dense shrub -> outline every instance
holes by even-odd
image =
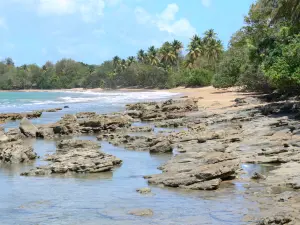
[[[209,86],[211,83],[213,75],[213,72],[208,70],[202,69],[194,69],[185,71],[186,77],[187,77],[186,84],[188,87],[205,86]]]

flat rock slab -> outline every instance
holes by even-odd
[[[47,156],[46,160],[51,162],[49,165],[38,167],[27,172],[22,173],[21,175],[28,176],[41,176],[53,174],[62,174],[70,172],[81,173],[98,173],[107,171],[111,171],[115,166],[120,165],[123,161],[113,156],[100,151],[97,142],[78,140],[64,140],[58,143],[58,148],[55,154]]]

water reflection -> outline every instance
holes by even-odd
[[[243,216],[249,214],[258,215],[258,206],[253,202],[244,198],[238,190],[237,186],[233,184],[227,186],[219,190],[210,192],[202,191],[191,191],[151,186],[154,196],[143,196],[136,192],[137,188],[148,186],[147,182],[142,176],[161,172],[156,168],[169,159],[171,155],[152,155],[147,152],[126,151],[122,148],[113,146],[106,142],[101,142],[101,149],[107,153],[112,154],[123,160],[123,164],[111,172],[99,174],[78,174],[56,175],[49,177],[19,177],[20,172],[44,163],[43,157],[54,152],[56,148],[56,141],[31,140],[35,150],[41,157],[35,163],[21,166],[4,166],[0,168],[0,183],[1,187],[0,200],[0,210],[1,224],[99,224],[103,225],[146,224],[187,224],[191,225],[196,224],[236,225],[249,224],[243,221]],[[127,213],[132,210],[139,208],[151,208],[154,212],[154,216],[149,218],[138,218]],[[82,136],[75,139],[96,140],[96,136]]]

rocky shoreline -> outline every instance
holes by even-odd
[[[212,190],[221,189],[224,184],[241,179],[249,183],[249,189],[242,195],[251,199],[261,205],[261,211],[262,219],[249,219],[249,221],[256,220],[255,224],[298,224],[300,220],[298,215],[300,204],[298,189],[300,189],[300,126],[299,121],[300,103],[296,99],[267,103],[253,97],[246,97],[242,99],[236,99],[232,106],[221,113],[214,113],[198,107],[198,98],[184,98],[174,99],[163,102],[152,102],[131,104],[126,106],[126,112],[102,115],[91,112],[79,113],[75,115],[66,115],[56,123],[39,126],[35,126],[25,118],[21,120],[19,129],[12,129],[7,132],[0,130],[0,162],[5,163],[25,163],[33,160],[37,157],[31,146],[26,147],[23,143],[25,138],[59,139],[56,153],[49,155],[44,159],[50,164],[21,173],[25,176],[48,176],[55,173],[98,173],[112,170],[117,166],[121,165],[122,160],[100,151],[100,146],[95,142],[90,141],[68,140],[70,136],[86,134],[97,135],[98,140],[108,141],[112,144],[133,151],[147,151],[153,154],[170,154],[170,160],[159,168],[163,173],[145,176],[149,184],[164,187],[168,187],[192,190]],[[261,174],[256,172],[245,178],[242,165],[247,163],[277,165],[269,174]],[[262,185],[262,189],[257,193],[253,187],[258,184]],[[171,128],[170,131],[157,131],[158,128]],[[180,131],[173,128],[185,128]],[[271,211],[267,206],[273,206]]]

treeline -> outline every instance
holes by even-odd
[[[13,61],[10,57],[0,63],[0,88],[8,90],[13,89],[29,89],[33,88],[40,89],[49,89],[72,88],[82,87],[85,88],[106,88],[129,87],[133,86],[155,88],[169,88],[181,85],[193,86],[204,85],[209,85],[218,63],[223,53],[223,46],[216,33],[212,30],[208,30],[202,38],[197,35],[193,36],[187,50],[189,54],[183,55],[184,46],[180,41],[166,42],[159,48],[151,46],[146,50],[139,50],[136,56],[131,56],[126,59],[122,59],[116,55],[111,61],[106,61],[100,65],[90,65],[70,59],[62,59],[55,64],[48,62],[40,68],[36,64],[29,65],[15,66]]]
[[[300,92],[300,0],[259,0],[252,5],[248,14],[245,18],[245,25],[233,35],[226,51],[214,30],[208,30],[202,36],[194,35],[185,50],[181,41],[166,42],[160,47],[151,46],[146,50],[139,50],[136,56],[131,56],[125,59],[115,56],[112,60],[106,61],[100,65],[90,65],[69,59],[62,59],[55,64],[48,62],[43,66],[31,65],[15,66],[13,60],[9,58],[0,63],[0,89],[28,89],[32,88],[43,89],[75,88],[79,87],[90,88],[106,88],[129,87],[170,88],[178,86],[199,86],[212,85],[218,88],[240,86],[250,90],[269,91],[278,90],[282,92]]]
[[[249,13],[245,18],[246,25],[233,35],[229,45],[229,49],[225,52],[214,76],[213,83],[214,87],[228,87],[236,85],[242,86],[250,90],[271,91],[276,90],[285,93],[300,93],[300,0],[259,0],[251,6]]]

